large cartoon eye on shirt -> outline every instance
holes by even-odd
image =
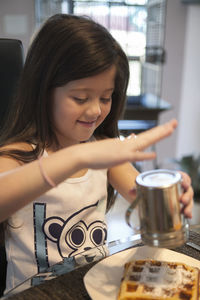
[[[107,238],[107,230],[105,224],[99,221],[98,221],[91,223],[88,229],[89,230],[90,238],[90,239],[95,246],[100,246],[98,245],[104,244]]]
[[[95,246],[99,246],[99,245],[103,244],[106,239],[107,231],[106,231],[101,227],[103,226],[95,226],[90,232],[90,238],[91,240]]]
[[[76,226],[72,227],[70,231],[67,233],[66,238],[65,237],[67,243],[71,246],[77,248],[81,247],[84,243],[86,238],[86,232],[84,226],[83,228],[83,224],[79,224]]]

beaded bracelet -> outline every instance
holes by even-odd
[[[38,160],[38,162],[41,174],[44,179],[50,186],[54,188],[55,186],[56,188],[56,183],[48,176],[44,169],[42,165],[42,158],[41,156]]]

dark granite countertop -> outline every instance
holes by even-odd
[[[47,300],[87,300],[91,299],[88,294],[84,286],[83,279],[88,270],[96,263],[92,263],[85,266],[72,271],[71,272],[46,282],[38,286],[36,286],[12,296],[6,299],[13,300]],[[200,260],[200,251],[196,250],[186,244],[178,248],[174,249],[176,251],[185,254],[194,258]],[[200,234],[194,231],[190,231],[189,240],[190,241],[200,245]],[[133,246],[142,246],[142,243]]]

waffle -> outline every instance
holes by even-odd
[[[195,300],[199,299],[199,271],[197,268],[186,265],[186,264],[174,262],[169,262],[154,260],[137,260],[126,263],[124,267],[124,275],[121,282],[120,289],[118,295],[118,300],[131,300],[133,299],[138,300],[147,299],[156,300],[156,299],[163,300],[175,299],[188,300]]]

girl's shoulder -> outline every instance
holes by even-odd
[[[12,151],[32,151],[33,149],[31,145],[27,143],[23,142],[19,142],[21,143],[16,143],[10,144],[0,147],[0,173],[3,172],[8,171],[12,169],[22,165],[22,163],[16,159],[15,159],[8,155],[9,152]]]
[[[0,147],[0,152],[4,152],[6,150],[18,150],[27,151],[31,151],[33,150],[33,146],[31,144],[24,142],[17,142],[19,143],[14,143],[10,144]]]

